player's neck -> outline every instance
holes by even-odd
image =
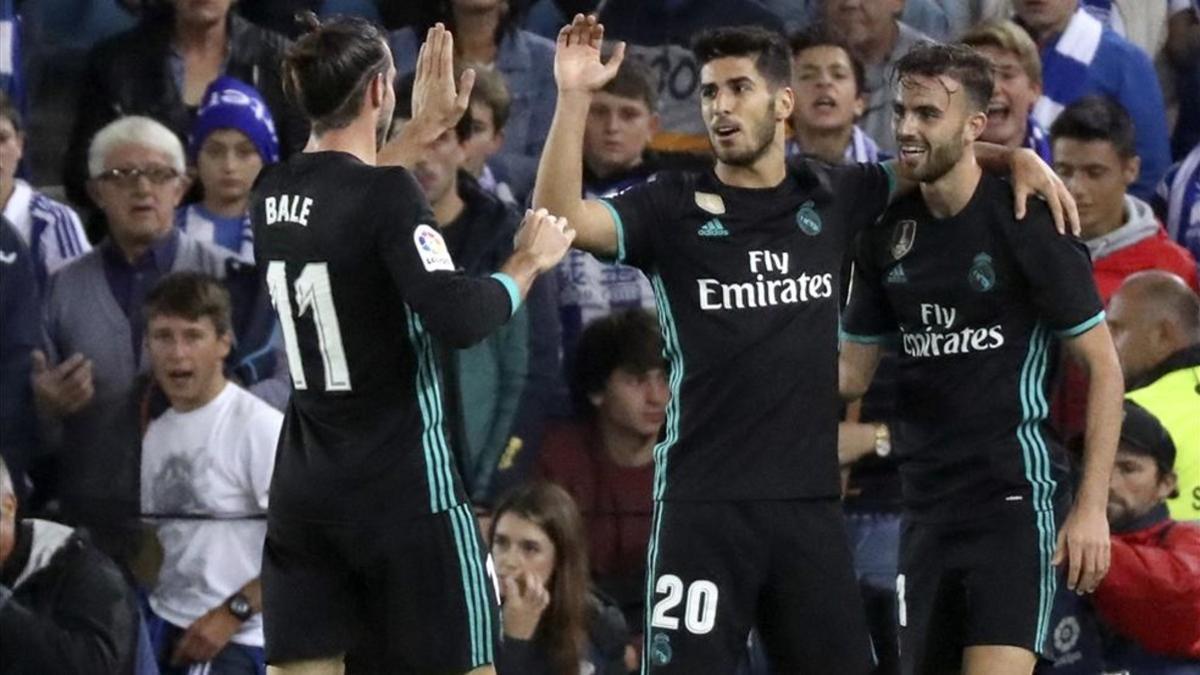
[[[0,210],[3,210],[7,205],[10,198],[15,190],[15,177],[8,179],[0,178]]]
[[[320,152],[333,151],[346,153],[354,156],[364,163],[372,166],[376,165],[377,151],[374,123],[369,117],[361,117],[349,125],[339,129],[330,129],[319,135],[311,135],[304,152]]]
[[[787,172],[783,142],[776,141],[771,144],[764,154],[751,164],[743,165],[731,165],[718,160],[715,169],[718,179],[724,184],[732,187],[758,189],[775,187],[783,181]]]
[[[657,441],[656,436],[646,436],[625,428],[600,420],[597,425],[605,455],[616,465],[631,468],[643,466],[653,461],[653,450]]]
[[[498,49],[496,34],[500,19],[500,8],[477,11],[455,9],[454,14],[456,35],[455,36],[459,53],[465,61],[476,63],[489,64],[494,63]]]
[[[446,194],[431,206],[439,229],[449,226],[461,215],[465,208],[465,203],[459,194],[457,182],[448,189]]]
[[[846,149],[851,141],[853,133],[853,125],[849,125],[843,128],[833,129],[815,129],[796,126],[796,140],[803,153],[820,159],[827,162],[836,164],[844,161]]]
[[[935,181],[919,185],[927,208],[934,217],[941,219],[952,217],[962,211],[970,201],[982,176],[982,172],[972,153],[968,150],[957,164],[947,173]]]

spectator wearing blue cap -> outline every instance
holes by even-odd
[[[188,156],[202,189],[202,200],[182,207],[176,212],[176,225],[196,239],[228,250],[244,261],[253,262],[253,235],[248,216],[248,204],[251,188],[263,166],[279,161],[279,143],[271,113],[259,92],[249,85],[227,75],[214,80],[206,90],[189,136]]]

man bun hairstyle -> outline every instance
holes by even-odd
[[[301,110],[311,122],[315,133],[347,127],[360,112],[364,91],[375,76],[387,73],[391,61],[384,34],[374,24],[360,17],[336,16],[322,24],[310,10],[296,16],[309,30],[286,50],[283,61],[283,88],[289,100]]]

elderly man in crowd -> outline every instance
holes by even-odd
[[[50,278],[46,295],[47,353],[34,351],[32,380],[36,403],[57,454],[59,472],[57,490],[65,519],[91,528],[98,546],[121,561],[128,552],[133,530],[126,518],[136,513],[141,388],[134,383],[144,369],[142,304],[146,295],[160,278],[173,271],[189,270],[224,276],[226,255],[197,242],[173,226],[174,212],[186,189],[183,148],[178,138],[162,124],[148,118],[133,116],[114,121],[97,133],[88,152],[89,191],[109,222],[109,236],[97,247]]]

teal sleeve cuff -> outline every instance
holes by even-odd
[[[603,205],[610,213],[613,219],[615,225],[617,241],[617,252],[616,257],[611,262],[624,263],[626,259],[625,234],[623,222],[620,215],[614,206],[608,201],[604,199],[598,199],[599,203]]]
[[[854,342],[864,344],[881,344],[887,342],[891,336],[889,335],[859,335],[840,330],[839,335],[841,341]]]
[[[1058,336],[1064,338],[1071,338],[1082,334],[1090,330],[1101,322],[1105,320],[1106,314],[1103,309],[1091,318],[1071,328],[1064,330],[1056,331]]]
[[[511,306],[510,317],[516,313],[521,303],[521,297],[518,285],[512,277],[504,273],[498,272],[490,275],[490,277],[500,282],[507,292],[509,296]]]
[[[881,164],[881,166],[887,176],[888,182],[888,197],[889,203],[896,192],[897,186],[897,180],[895,172],[895,166],[891,163],[885,162]]]

